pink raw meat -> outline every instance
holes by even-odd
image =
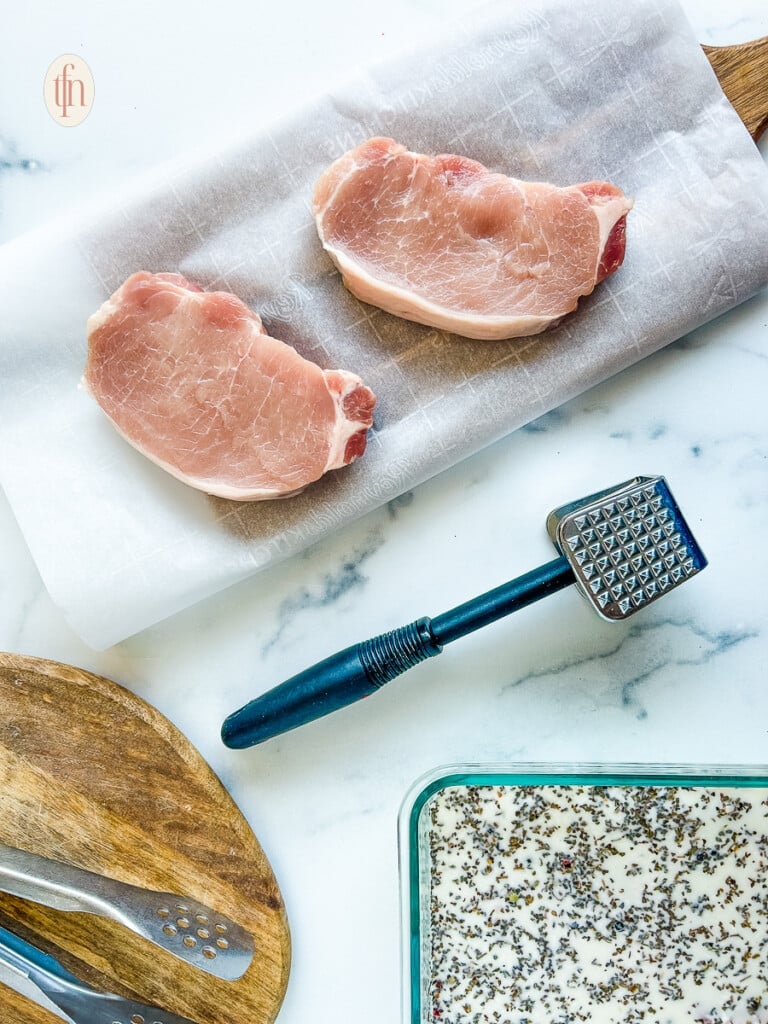
[[[490,171],[475,161],[452,155],[428,156],[412,153],[389,138],[372,138],[345,154],[326,170],[315,186],[314,209],[320,240],[341,272],[345,284],[358,298],[404,318],[478,339],[491,340],[538,334],[575,309],[579,298],[590,293],[598,282],[619,268],[624,257],[626,216],[633,204],[617,187],[603,181],[560,188],[549,184],[524,182]]]
[[[356,375],[342,370],[325,371],[264,331],[259,317],[234,295],[224,292],[205,292],[176,274],[139,272],[130,277],[88,321],[89,352],[83,382],[122,435],[142,453],[182,481],[208,493],[239,500],[258,500],[293,495],[328,471],[345,466],[364,453],[376,398]]]

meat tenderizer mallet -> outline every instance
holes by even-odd
[[[573,583],[603,619],[622,621],[702,570],[707,563],[663,477],[639,477],[553,510],[547,518],[547,531],[561,555],[546,564],[434,618],[423,617],[410,624],[345,649],[308,668],[230,715],[223,723],[222,740],[229,748],[249,747],[325,715],[379,690],[383,685],[421,661],[441,653],[444,645]]]

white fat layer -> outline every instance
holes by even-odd
[[[88,336],[105,324],[116,312],[118,308],[118,303],[114,301],[115,297],[120,293],[117,293],[105,301],[88,319],[86,325],[86,331]]]
[[[257,501],[292,497],[301,493],[306,487],[301,487],[288,492],[270,488],[240,488],[219,480],[188,475],[145,448],[134,439],[127,435],[107,413],[113,428],[133,447],[151,461],[183,483],[214,496],[239,501]],[[342,410],[343,398],[363,382],[358,377],[345,371],[334,371],[345,377],[345,386],[341,395],[329,390],[336,407],[336,418],[329,437],[329,454],[323,473],[348,465],[344,457],[347,443],[352,435],[369,428],[366,423],[349,420]],[[79,384],[91,393],[84,377]]]
[[[635,201],[625,196],[610,197],[607,201],[591,202],[590,204],[598,223],[599,237],[599,249],[596,267],[599,268],[607,242],[611,232],[620,219],[632,209]]]
[[[339,370],[335,371],[323,371],[327,381],[330,372],[342,377],[343,385],[340,394],[329,387],[329,392],[335,404],[336,412],[336,418],[329,439],[329,453],[324,472],[342,467],[347,464],[345,457],[346,446],[351,437],[362,430],[368,430],[367,424],[362,422],[349,419],[343,409],[343,403],[346,397],[362,384],[361,379],[348,371]]]
[[[457,312],[429,301],[404,288],[385,283],[371,275],[342,250],[324,243],[326,250],[342,274],[345,286],[358,298],[397,316],[476,340],[492,341],[539,334],[562,318],[562,312],[552,317],[532,316],[494,316]]]

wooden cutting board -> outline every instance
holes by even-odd
[[[255,934],[256,958],[239,982],[221,981],[177,960],[112,922],[81,913],[61,913],[0,893],[0,922],[58,958],[68,969],[94,986],[154,1004],[203,1024],[267,1024],[275,1019],[287,985],[290,956],[289,933],[283,901],[269,864],[251,829],[218,779],[185,737],[154,708],[115,683],[79,669],[39,659],[0,653],[0,841],[148,888],[188,894],[232,917]],[[5,1024],[61,1024],[60,1019],[0,984],[0,1020]]]
[[[768,36],[738,45],[716,47],[706,46],[702,47],[726,95],[755,141],[759,139],[768,124]]]

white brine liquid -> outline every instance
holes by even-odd
[[[422,923],[428,976],[423,987],[423,1019],[434,1024],[680,1024],[768,1024],[768,793],[765,789],[626,785],[586,785],[450,786],[430,798],[421,813],[422,838],[429,865],[429,900]]]

